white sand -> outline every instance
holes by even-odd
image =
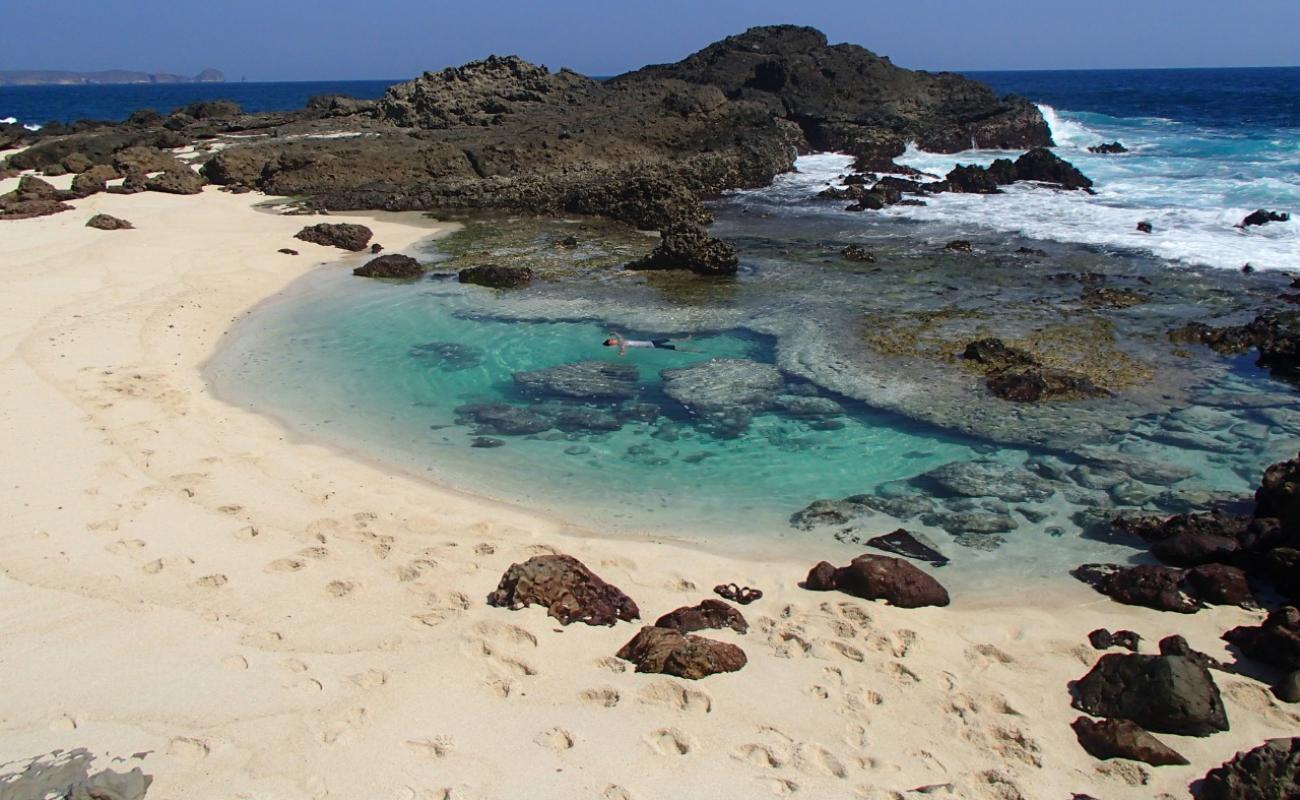
[[[1153,642],[1176,631],[1213,655],[1225,656],[1218,633],[1261,616],[1229,608],[1184,617],[1119,606],[1077,585],[1041,597],[1009,585],[1006,599],[908,611],[796,587],[813,561],[740,562],[674,545],[570,538],[550,522],[474,500],[293,440],[267,419],[222,404],[207,393],[198,369],[233,320],[310,268],[346,269],[363,260],[290,238],[308,219],[254,212],[257,195],[232,196],[209,189],[200,198],[98,195],[55,217],[0,224],[0,503],[6,511],[0,529],[0,764],[85,746],[119,769],[139,764],[156,778],[150,798],[711,798],[1061,798],[1083,791],[1109,799],[1185,796],[1187,783],[1242,749],[1296,730],[1300,720],[1251,679],[1219,674],[1233,731],[1205,739],[1161,737],[1194,761],[1185,768],[1095,762],[1074,741],[1066,684],[1097,659],[1084,638],[1095,627],[1133,628]],[[631,673],[611,656],[638,628],[561,627],[537,608],[512,613],[483,603],[509,563],[554,550],[571,553],[635,597],[647,619],[706,597],[712,584],[731,580],[764,588],[768,596],[745,609],[752,631],[716,635],[744,646],[751,662],[743,671],[694,683]],[[328,219],[368,223],[391,253],[431,233],[415,215]],[[136,231],[104,232],[82,226],[101,210],[132,220]],[[908,790],[951,783],[922,796]]]

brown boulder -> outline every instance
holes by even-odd
[[[1081,716],[1071,724],[1083,749],[1096,758],[1104,760],[1118,758],[1140,761],[1154,766],[1177,765],[1188,765],[1187,759],[1136,724],[1127,720],[1107,720],[1097,721]]]
[[[636,672],[666,674],[694,681],[716,673],[737,671],[745,666],[747,659],[742,649],[734,645],[693,635],[687,635],[673,629],[657,627],[645,627],[618,652],[616,657],[636,664]]]
[[[102,230],[125,230],[134,228],[133,224],[129,221],[106,214],[100,214],[93,216],[85,226]]]
[[[950,599],[946,589],[932,577],[907,561],[887,556],[865,554],[855,558],[847,567],[835,568],[826,562],[821,562],[811,570],[804,585],[808,589],[816,591],[837,590],[863,599],[882,600],[899,607],[910,608],[929,606],[948,606]]]
[[[1201,608],[1200,602],[1188,590],[1185,580],[1186,571],[1168,567],[1149,565],[1127,567],[1111,564],[1085,564],[1071,571],[1072,576],[1088,584],[1098,591],[1121,603],[1180,613],[1194,613]]]
[[[1223,638],[1240,649],[1244,654],[1259,661],[1287,671],[1300,670],[1300,609],[1288,606],[1274,611],[1259,626],[1239,626],[1225,633]]]
[[[205,184],[205,179],[188,167],[168,170],[154,177],[146,179],[145,188],[150,191],[181,195],[190,195],[199,194]]]
[[[517,610],[534,604],[546,607],[550,615],[566,625],[576,621],[591,625],[614,625],[618,620],[631,621],[639,618],[639,610],[635,602],[620,590],[598,577],[577,559],[566,555],[545,555],[533,557],[523,564],[515,563],[504,574],[496,590],[488,596],[487,601],[490,605]]]
[[[713,629],[730,628],[741,634],[747,633],[748,623],[737,609],[722,601],[710,598],[704,600],[696,606],[679,608],[661,617],[654,623],[655,627],[672,629],[684,633],[705,629]]]
[[[319,245],[336,247],[354,252],[360,252],[366,249],[373,235],[372,231],[367,227],[354,224],[342,224],[322,223],[306,227],[296,234],[294,238]]]
[[[78,197],[86,197],[106,190],[108,181],[119,177],[117,171],[109,165],[96,165],[76,175],[73,179],[71,185],[71,192]]]

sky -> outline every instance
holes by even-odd
[[[0,0],[0,69],[117,69],[194,74],[206,67],[222,69],[230,80],[329,80],[403,78],[493,54],[516,54],[554,69],[563,66],[591,75],[613,75],[650,63],[672,62],[714,41],[754,25],[788,23],[818,27],[833,41],[861,44],[909,68],[943,70],[1050,69],[1300,65],[1300,0],[1095,0],[1060,2],[1021,0],[671,0],[517,0],[141,0]]]

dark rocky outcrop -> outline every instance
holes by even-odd
[[[373,235],[372,231],[366,226],[351,224],[322,223],[303,228],[293,238],[323,246],[335,247],[354,252],[360,252],[366,249]]]
[[[739,263],[734,246],[711,237],[701,226],[674,226],[663,231],[661,242],[650,254],[625,266],[630,270],[688,270],[703,275],[727,275],[736,273]]]
[[[1189,763],[1187,759],[1133,722],[1121,719],[1097,721],[1080,716],[1071,725],[1082,748],[1097,759],[1121,758],[1143,762],[1154,766],[1185,765]]]
[[[71,198],[71,193],[60,192],[47,182],[35,177],[29,175],[21,177],[15,190],[0,197],[0,219],[16,220],[46,216],[73,208],[62,201]]]
[[[929,606],[947,606],[951,600],[945,588],[931,576],[904,560],[887,556],[864,554],[856,558],[846,567],[837,568],[827,562],[821,562],[811,570],[803,587],[815,591],[827,591],[836,590],[868,600],[883,600],[892,605],[904,608],[913,608]]]
[[[528,285],[534,277],[533,271],[529,267],[510,265],[481,265],[461,270],[457,275],[459,283],[470,284],[500,289],[519,288]]]
[[[637,672],[667,674],[685,679],[698,680],[713,674],[738,671],[746,665],[747,659],[742,649],[731,644],[687,634],[666,627],[644,627],[636,636],[618,651],[617,657],[635,664]]]
[[[1096,716],[1129,720],[1150,731],[1193,736],[1207,736],[1217,731],[1228,730],[1229,724],[1219,690],[1208,670],[1193,660],[1182,656],[1158,656],[1114,653],[1103,656],[1090,672],[1073,685],[1073,706],[1080,711]]]
[[[1244,218],[1238,227],[1258,226],[1267,224],[1271,222],[1287,222],[1290,218],[1290,214],[1286,212],[1281,212],[1259,209]]]
[[[86,227],[109,231],[116,230],[125,230],[134,228],[133,224],[129,221],[106,214],[101,213],[94,216],[86,223]]]
[[[1300,609],[1289,606],[1272,611],[1259,626],[1240,626],[1226,632],[1223,638],[1238,648],[1247,656],[1261,662],[1288,672],[1300,670]]]
[[[695,606],[679,608],[661,617],[654,623],[655,627],[672,629],[684,633],[707,629],[715,629],[730,628],[741,634],[748,632],[748,623],[737,609],[720,600],[709,598]]]
[[[841,250],[841,257],[847,260],[868,263],[874,262],[875,258],[874,254],[859,245],[849,245]]]
[[[1004,400],[1021,403],[1076,400],[1106,396],[1109,392],[1097,386],[1085,375],[1071,371],[1044,366],[1026,351],[1011,347],[997,338],[974,340],[963,350],[963,357],[987,376],[986,384],[991,393]]]
[[[1147,565],[1128,567],[1111,564],[1085,564],[1071,571],[1071,575],[1088,584],[1098,591],[1121,603],[1180,613],[1194,613],[1202,607],[1200,601],[1188,590],[1185,571],[1167,567]]]
[[[1153,233],[1154,228],[1151,222],[1147,221],[1139,221],[1136,225],[1136,230],[1139,232],[1149,234]]]
[[[1233,355],[1246,352],[1252,348],[1258,349],[1257,365],[1269,369],[1278,374],[1289,375],[1300,374],[1300,317],[1295,313],[1265,313],[1257,316],[1252,322],[1242,325],[1216,328],[1200,323],[1190,323],[1169,333],[1169,339],[1176,343],[1200,343],[1224,355]]]
[[[1096,629],[1089,634],[1089,640],[1094,649],[1103,650],[1118,647],[1134,652],[1138,651],[1141,640],[1140,635],[1133,631],[1128,630],[1110,631],[1106,629]]]
[[[1275,518],[1287,528],[1294,530],[1300,529],[1300,456],[1294,459],[1277,463],[1266,469],[1255,495],[1256,508],[1255,513],[1257,517]]]
[[[353,270],[353,275],[373,278],[410,280],[423,276],[425,270],[417,260],[409,256],[397,254],[391,254],[378,257]]]
[[[1087,147],[1088,151],[1095,154],[1120,154],[1129,152],[1128,148],[1118,141],[1107,143]]]
[[[1210,771],[1203,780],[1193,784],[1192,793],[1195,800],[1292,800],[1300,796],[1300,736],[1287,739],[1275,739],[1249,751],[1237,754],[1233,759]]]
[[[1048,149],[1039,147],[1032,149],[1022,155],[1014,162],[1007,159],[998,159],[987,168],[974,165],[960,165],[949,172],[945,179],[944,188],[948,191],[963,193],[991,194],[1000,192],[1002,186],[1023,181],[1046,184],[1056,188],[1092,192],[1092,182],[1075,167]]]
[[[491,605],[517,610],[532,605],[545,606],[550,615],[565,625],[576,622],[592,625],[614,625],[618,620],[631,621],[640,617],[636,603],[616,587],[602,580],[575,558],[565,555],[544,555],[531,558],[522,564],[513,563],[503,576],[496,590],[489,595],[487,601]]]
[[[108,181],[120,177],[116,169],[108,165],[94,165],[74,176],[71,185],[71,192],[78,197],[86,197],[106,190]]]
[[[188,167],[180,170],[169,170],[148,179],[145,184],[146,190],[170,194],[187,195],[199,194],[207,181]]]

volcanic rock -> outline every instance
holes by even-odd
[[[867,263],[871,263],[875,261],[875,257],[873,253],[859,245],[849,245],[842,249],[841,256],[847,260]]]
[[[1112,142],[1088,147],[1089,152],[1096,154],[1120,154],[1129,152],[1127,148],[1119,141]]]
[[[516,386],[529,392],[590,400],[621,400],[633,398],[637,394],[638,369],[634,364],[599,361],[587,361],[531,371],[516,372],[512,375]]]
[[[359,252],[365,250],[373,235],[372,231],[366,226],[351,224],[322,223],[306,227],[297,233],[294,238],[319,245],[337,247],[348,251]]]
[[[514,436],[535,434],[549,430],[555,426],[555,420],[551,417],[523,407],[504,403],[477,403],[459,406],[455,409],[457,424],[473,425],[476,433]]]
[[[639,618],[639,611],[635,602],[617,588],[599,578],[577,559],[566,555],[544,555],[531,558],[522,564],[513,563],[503,576],[496,590],[486,600],[491,605],[517,610],[534,604],[545,606],[549,614],[564,625],[578,621],[589,625],[614,625],[618,620],[631,621]]]
[[[1261,662],[1289,672],[1300,670],[1300,612],[1297,608],[1288,606],[1272,611],[1259,626],[1239,626],[1225,633],[1223,638],[1240,649],[1246,655]]]
[[[696,630],[730,628],[741,634],[747,633],[748,623],[737,609],[722,601],[710,598],[704,600],[696,606],[679,608],[661,617],[654,623],[654,627],[669,628],[685,634]]]
[[[1046,480],[1027,470],[995,461],[975,460],[948,463],[924,473],[918,477],[919,481],[932,487],[942,495],[973,498],[992,497],[1008,502],[1037,502],[1046,500],[1053,496],[1055,491]]]
[[[783,383],[780,371],[775,365],[741,359],[715,358],[689,367],[661,370],[664,393],[687,408],[698,411],[712,411],[736,408],[762,408],[772,404]]]
[[[94,215],[86,224],[85,226],[102,230],[117,230],[134,229],[132,222],[103,213]]]
[[[1193,797],[1197,800],[1292,800],[1300,796],[1300,736],[1287,739],[1275,739],[1247,752],[1237,754],[1233,759],[1210,771],[1203,780],[1193,784]]]
[[[868,600],[883,600],[892,605],[904,608],[914,608],[928,606],[947,606],[950,601],[947,590],[933,578],[907,561],[887,556],[864,554],[856,558],[846,567],[836,568],[826,562],[821,562],[810,571],[805,583],[805,588],[816,591],[836,590]]]
[[[409,256],[397,254],[389,254],[370,260],[365,264],[353,270],[354,275],[363,277],[393,279],[412,279],[421,277],[425,270],[417,260]]]
[[[458,272],[458,282],[465,284],[470,284],[501,289],[522,287],[528,285],[534,277],[533,271],[529,268],[524,266],[504,265],[481,265],[463,269]]]
[[[1153,233],[1154,228],[1151,222],[1147,221],[1139,221],[1136,226],[1136,231],[1148,234]]]
[[[1183,570],[1159,566],[1143,565],[1128,567],[1111,564],[1085,564],[1071,571],[1071,575],[1088,584],[1098,591],[1121,603],[1180,613],[1196,613],[1201,607],[1200,601],[1191,594],[1185,580],[1186,575]]]
[[[922,542],[915,536],[908,531],[900,528],[894,532],[869,539],[866,545],[897,555],[928,563],[935,567],[942,567],[949,563],[949,559],[944,556],[930,545]]]
[[[1127,630],[1121,630],[1112,632],[1106,629],[1096,629],[1089,634],[1089,640],[1094,649],[1103,650],[1118,647],[1134,652],[1138,652],[1141,636],[1135,632]]]
[[[1015,161],[1015,173],[1017,181],[1030,181],[1049,184],[1068,190],[1082,190],[1092,193],[1092,181],[1082,174],[1078,169],[1049,150],[1041,147],[1030,150]]]
[[[106,165],[95,165],[74,176],[71,185],[71,192],[78,197],[86,197],[106,190],[108,181],[120,177],[113,167]]]
[[[1090,672],[1073,685],[1074,699],[1072,705],[1079,710],[1095,716],[1130,720],[1151,731],[1194,736],[1207,736],[1215,732],[1228,730],[1229,725],[1218,687],[1205,667],[1184,656],[1157,656],[1115,653],[1102,656]]]
[[[1189,763],[1187,759],[1131,721],[1120,719],[1097,721],[1081,716],[1071,723],[1080,744],[1089,754],[1099,759],[1121,758],[1143,762],[1154,766],[1185,765]]]
[[[1300,528],[1300,457],[1291,460],[1277,463],[1267,468],[1255,496],[1257,517],[1273,517],[1289,528]]]
[[[627,264],[626,270],[671,270],[684,269],[703,275],[728,275],[737,272],[738,260],[734,246],[711,237],[702,227],[679,225],[664,229],[660,243],[649,255]]]
[[[617,657],[635,664],[638,673],[661,673],[692,680],[698,680],[713,674],[738,671],[746,665],[747,659],[742,649],[734,645],[680,632],[669,627],[642,627],[638,634],[618,651]]]
[[[1259,209],[1244,218],[1238,227],[1258,226],[1273,222],[1285,222],[1290,220],[1290,214],[1286,212],[1281,212]]]

